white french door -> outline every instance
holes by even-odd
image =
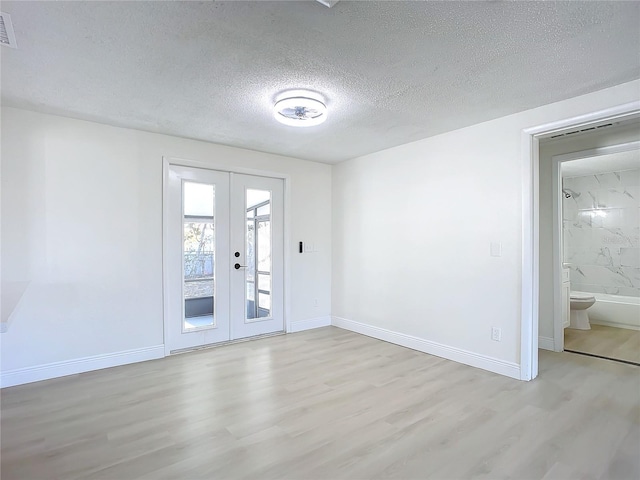
[[[229,270],[230,266],[229,251],[229,173],[171,165],[169,169],[167,200],[165,204],[167,225],[165,231],[166,250],[165,293],[165,348],[167,352],[230,340]]]
[[[284,330],[283,286],[284,282],[283,253],[283,181],[279,179],[238,174],[174,165],[169,165],[167,195],[165,206],[165,265],[165,347],[166,353]]]
[[[284,330],[284,304],[283,300],[284,268],[283,180],[279,179],[237,174],[231,173],[231,221],[231,245],[233,252],[230,283],[231,339],[244,338]]]

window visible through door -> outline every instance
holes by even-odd
[[[183,244],[184,300],[184,321],[183,330],[187,330],[211,326],[215,325],[214,310],[215,286],[214,264],[215,260],[215,185],[197,183],[185,181],[183,185]]]
[[[246,286],[247,290],[246,301],[246,319],[250,320],[260,318],[269,317],[271,313],[271,268],[272,264],[271,251],[271,191],[247,189],[246,194],[247,213],[246,248],[247,269],[246,274]]]

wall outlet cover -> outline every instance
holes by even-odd
[[[497,341],[501,341],[501,329],[497,327],[492,327],[491,334],[491,336],[492,340]]]

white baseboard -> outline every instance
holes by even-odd
[[[640,326],[636,325],[631,325],[629,324],[616,322],[600,320],[596,320],[590,319],[590,324],[600,325],[612,327],[625,329],[636,330],[636,331],[640,330]]]
[[[1,372],[0,377],[0,387],[4,388],[49,379],[91,371],[165,357],[164,344],[150,347],[93,356],[12,370]]]
[[[293,333],[311,329],[329,326],[332,324],[331,317],[327,315],[328,316],[324,316],[300,320],[291,322],[291,330],[287,333]]]
[[[541,349],[553,351],[555,350],[554,341],[554,339],[550,337],[539,336],[538,339],[538,347]]]
[[[401,333],[334,316],[332,320],[332,325],[341,328],[426,353],[510,377],[520,380],[520,368],[518,364],[501,360],[449,346]]]

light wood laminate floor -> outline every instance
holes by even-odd
[[[64,479],[284,479],[431,478],[438,479],[499,478],[524,479],[635,479],[640,478],[640,367],[566,353],[540,352],[540,377],[533,382],[522,382],[332,327],[194,352],[158,360],[4,389],[1,393],[1,480]]]
[[[568,328],[564,329],[564,344],[566,350],[572,350],[611,358],[640,363],[640,331],[612,327],[600,325],[592,324],[590,330],[580,330]]]

